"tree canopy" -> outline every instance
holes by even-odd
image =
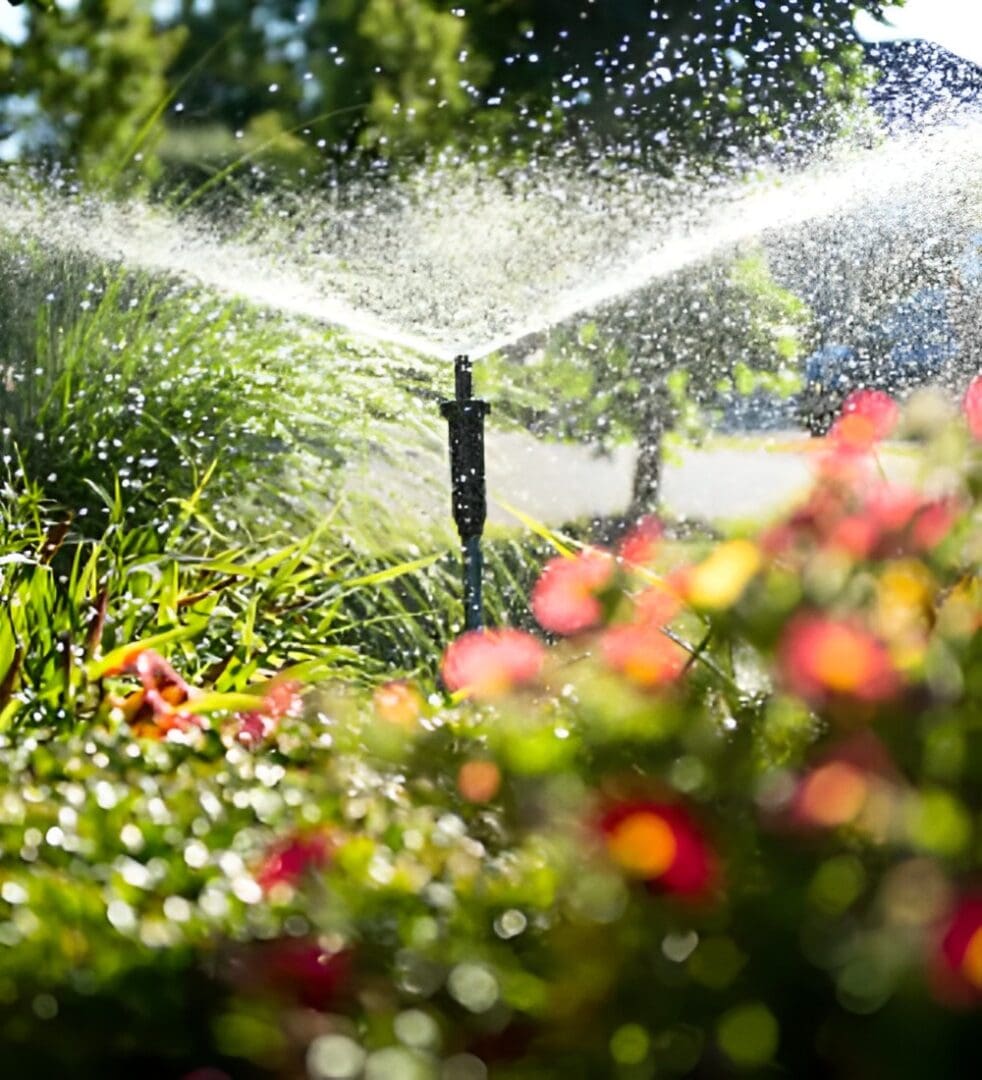
[[[357,144],[383,155],[415,156],[448,145],[509,153],[571,131],[665,160],[689,150],[727,155],[778,140],[782,131],[800,127],[817,113],[853,99],[864,85],[863,54],[852,25],[859,8],[879,16],[894,0],[789,0],[782,4],[739,0],[607,0],[334,0],[326,5],[303,0],[188,0],[153,6],[146,0],[82,0],[70,8],[28,8],[23,40],[1,46],[0,73],[5,91],[2,109],[8,128],[18,127],[21,153],[53,153],[98,176],[150,125],[189,155],[228,157],[263,145],[306,146],[337,155]]]

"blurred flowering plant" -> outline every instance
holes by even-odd
[[[610,549],[564,545],[531,590],[530,610],[549,639],[516,627],[466,633],[445,648],[439,689],[395,678],[367,693],[347,685],[300,688],[283,678],[233,696],[197,690],[151,645],[116,650],[92,671],[108,684],[102,720],[85,732],[0,755],[0,804],[11,854],[0,869],[0,974],[10,1020],[33,1032],[55,999],[77,1073],[90,994],[124,1008],[120,985],[148,968],[172,989],[153,995],[156,1027],[181,1030],[179,1003],[193,978],[206,978],[211,1051],[192,1064],[261,1076],[539,1077],[757,1074],[855,1076],[871,1062],[884,1076],[911,1077],[958,1075],[982,1005],[982,610],[978,391],[970,390],[961,419],[931,401],[913,400],[905,415],[881,396],[856,398],[817,452],[814,488],[779,521],[728,540],[678,543],[647,519]],[[879,440],[897,430],[920,440],[904,475]],[[165,1054],[167,1041],[144,1023],[140,1036]],[[54,1053],[37,1034],[31,1053]]]

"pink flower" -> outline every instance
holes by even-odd
[[[618,548],[618,555],[627,564],[633,566],[643,566],[651,562],[662,540],[663,529],[657,518],[649,515],[642,518],[626,535],[621,541]]]
[[[603,620],[603,607],[598,595],[610,585],[615,569],[615,562],[610,553],[601,549],[587,549],[574,558],[557,557],[547,563],[532,592],[531,605],[535,618],[544,629],[560,635],[572,635],[594,627]]]
[[[257,709],[236,715],[235,738],[245,746],[255,746],[273,733],[278,725],[278,721],[288,716],[298,715],[301,709],[300,684],[296,681],[284,679],[275,679],[265,691],[260,705]]]
[[[846,698],[866,702],[879,702],[891,699],[900,691],[901,681],[882,642],[856,623],[815,614],[804,614],[796,617],[786,627],[779,651],[778,661],[788,686],[803,698],[819,702],[837,698]]]
[[[608,666],[625,676],[628,680],[645,689],[652,690],[674,682],[684,671],[689,655],[683,648],[670,638],[655,623],[632,623],[613,626],[604,631],[601,641],[603,656]]]
[[[969,386],[964,399],[964,411],[970,433],[973,439],[977,441],[982,441],[982,374],[975,377]]]
[[[839,448],[857,450],[867,450],[887,437],[896,426],[900,413],[899,407],[890,395],[878,390],[861,389],[851,393],[844,402],[841,413],[830,433],[830,440]]]
[[[545,660],[545,651],[541,643],[529,633],[515,629],[504,629],[469,631],[450,644],[444,654],[441,667],[441,673],[444,684],[451,692],[461,691],[480,699],[490,699],[501,695],[516,687],[533,682],[538,676]]]

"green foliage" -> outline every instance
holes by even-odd
[[[251,6],[232,0],[202,5],[183,0],[173,14],[153,23],[146,0],[84,0],[71,10],[31,10],[26,41],[0,50],[0,74],[28,100],[32,149],[77,163],[92,180],[115,182],[123,166],[133,164],[136,177],[156,174],[153,145],[167,127],[166,151],[182,173],[194,162],[211,172],[248,153],[310,164],[312,142],[344,151],[357,143],[395,159],[452,145],[468,153],[478,144],[510,156],[558,135],[583,131],[587,140],[626,143],[666,167],[694,149],[700,156],[770,145],[860,98],[866,77],[851,21],[857,7],[878,14],[890,5],[877,1],[827,0],[817,8],[809,4],[765,5],[739,0],[716,11],[715,0],[662,0],[654,5],[583,4],[573,10],[565,0],[478,0],[464,8],[447,0],[344,0],[310,9],[295,0],[267,0]]]
[[[4,453],[61,506],[96,516],[94,528],[99,532],[107,501],[103,493],[119,480],[129,518],[162,521],[207,471],[212,524],[222,532],[249,525],[268,529],[301,513],[315,494],[318,505],[331,507],[340,495],[343,465],[364,449],[369,433],[398,414],[409,424],[426,414],[417,389],[433,361],[416,360],[414,372],[404,378],[406,357],[381,358],[374,347],[357,345],[338,333],[272,318],[243,304],[222,300],[193,287],[102,266],[73,254],[58,256],[31,246],[12,244],[0,256],[5,364],[0,409]]]
[[[726,1076],[781,1069],[792,1075],[851,1076],[869,1060],[901,1079],[956,1073],[973,1036],[982,984],[968,961],[947,959],[939,944],[978,868],[979,703],[978,448],[949,414],[922,450],[955,501],[935,505],[852,472],[857,457],[836,458],[810,501],[777,532],[716,545],[669,580],[685,607],[664,616],[690,660],[651,684],[644,665],[619,670],[603,642],[632,625],[639,593],[666,586],[666,554],[619,566],[599,625],[549,650],[540,673],[488,699],[422,695],[404,684],[372,697],[338,682],[309,690],[304,717],[285,717],[261,746],[244,747],[217,714],[201,729],[162,741],[134,737],[108,700],[73,731],[47,722],[0,737],[0,1024],[9,1066],[18,1076],[50,1076],[68,1067],[84,1080],[140,1069],[171,1076],[218,1064],[231,1076],[289,1078],[304,1060],[313,1074],[342,1070],[429,1078],[458,1072],[507,1078],[634,1075],[638,1071]],[[180,574],[239,574],[233,593],[271,590],[252,627],[260,637],[276,632],[275,599],[343,572],[313,565],[304,547],[230,565],[216,556]],[[715,869],[702,893],[682,894],[660,860],[639,873],[651,833],[615,842],[608,815],[625,810],[674,820],[674,850],[710,849]],[[863,629],[858,644],[899,678],[873,693],[850,656],[829,667],[785,647],[802,612]],[[874,545],[854,552],[837,528],[859,504],[869,509]],[[902,505],[948,507],[947,528],[927,534],[897,516]],[[172,642],[175,665],[202,675],[202,637]],[[26,538],[36,505],[28,499],[18,514]],[[796,681],[806,668],[828,680],[816,687]]]
[[[138,172],[153,175],[152,139],[144,144],[140,137],[143,126],[167,91],[167,73],[185,42],[186,32],[181,26],[165,29],[155,26],[146,0],[82,0],[69,12],[54,6],[49,10],[28,9],[26,39],[0,51],[0,70],[7,85],[32,99],[37,111],[24,134],[34,154],[72,164],[88,179],[98,183],[113,182],[135,152],[142,153]],[[23,132],[25,116],[18,117]]]
[[[548,335],[542,347],[518,363],[506,354],[496,355],[481,363],[486,387],[520,422],[561,437],[583,439],[606,447],[634,438],[655,437],[666,424],[681,417],[691,434],[699,428],[699,409],[713,408],[736,391],[744,396],[762,388],[787,396],[797,388],[796,362],[805,353],[813,315],[805,303],[773,279],[763,253],[754,251],[732,259],[706,263],[666,280],[604,312],[603,330],[591,319],[574,329],[562,328]]]

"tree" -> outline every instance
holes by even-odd
[[[346,0],[319,6],[311,18],[296,0],[264,0],[248,23],[238,0],[216,0],[209,14],[200,14],[186,0],[180,20],[192,30],[176,71],[188,72],[206,43],[238,23],[240,34],[256,38],[260,26],[266,39],[258,65],[256,50],[231,45],[198,86],[195,105],[241,129],[257,112],[276,107],[286,128],[325,113],[321,135],[344,144],[350,135],[382,152],[426,149],[479,136],[507,147],[541,144],[544,135],[575,130],[657,151],[664,159],[691,148],[714,153],[778,140],[790,124],[801,125],[827,105],[851,101],[862,88],[863,55],[851,23],[858,8],[880,15],[891,0],[827,0],[821,5],[795,0],[779,5],[743,0],[653,0],[650,4],[613,0],[600,4],[584,0],[475,0],[465,5],[452,0]],[[267,94],[265,84],[278,86],[276,101]]]
[[[168,92],[179,94],[166,126],[187,136],[209,132],[220,156],[232,157],[257,133],[253,146],[298,132],[344,155],[355,142],[400,159],[450,144],[467,149],[476,143],[511,153],[550,144],[553,136],[573,132],[594,149],[598,139],[670,165],[691,150],[720,159],[779,142],[791,125],[797,130],[827,107],[854,100],[864,84],[863,58],[851,24],[856,9],[879,14],[895,0],[333,0],[313,7],[299,0],[181,0],[173,14],[152,16],[149,0],[83,0],[72,11],[32,9],[23,43],[8,47],[0,63],[8,89],[27,102],[34,116],[27,142],[30,148],[81,162],[88,175],[114,173],[144,121],[155,117]],[[16,116],[17,103],[7,104],[8,122]],[[229,140],[242,132],[246,143]]]
[[[5,90],[0,115],[18,133],[26,153],[75,165],[83,177],[99,183],[114,179],[133,155],[143,153],[144,170],[153,171],[152,142],[156,134],[151,123],[155,109],[165,100],[168,91],[167,72],[187,34],[180,25],[161,31],[155,28],[147,0],[81,0],[71,12],[27,8],[24,40],[0,52],[0,72]]]
[[[812,328],[812,312],[804,302],[774,280],[763,251],[753,250],[741,255],[709,261],[660,281],[588,318],[560,327],[535,344],[528,342],[486,361],[491,392],[522,421],[543,434],[586,441],[602,450],[622,441],[635,441],[638,449],[629,515],[634,516],[656,509],[660,484],[663,435],[680,419],[698,431],[703,412],[763,387],[777,394],[794,389],[796,361],[807,351]]]

